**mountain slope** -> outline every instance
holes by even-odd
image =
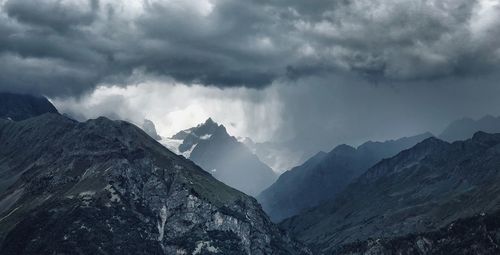
[[[334,252],[336,255],[362,255],[385,254],[418,254],[422,255],[441,254],[452,254],[459,255],[474,254],[479,255],[500,254],[500,212],[496,212],[490,215],[483,214],[455,221],[445,227],[435,231],[424,233],[413,234],[392,239],[380,239],[354,243],[342,247]]]
[[[346,145],[342,145],[338,146],[328,153],[321,152],[310,159],[300,166],[294,168],[282,174],[274,184],[260,194],[257,198],[265,210],[273,221],[279,221],[297,214],[304,210],[318,205],[323,201],[332,199],[348,185],[353,179],[361,174],[381,159],[395,155],[401,150],[409,148],[428,137],[433,136],[429,132],[416,136],[383,142],[367,142],[360,146],[356,149]]]
[[[400,153],[392,158],[383,160],[371,168],[352,183],[333,201],[323,204],[300,215],[285,220],[282,225],[300,239],[318,248],[321,252],[328,253],[340,245],[370,238],[385,238],[401,236],[412,233],[434,231],[458,219],[468,217],[484,212],[494,212],[500,208],[500,134],[492,135],[478,131],[471,140],[450,144],[435,138],[429,138],[413,147]]]
[[[221,183],[190,161],[169,151],[138,128],[128,123],[101,118],[80,123],[56,114],[46,114],[19,122],[0,120],[0,174],[2,182],[0,186],[0,254],[65,254],[72,253],[95,254],[204,254],[218,252],[224,254],[291,254],[302,253],[301,248],[273,225],[254,199]]]
[[[452,122],[441,134],[439,137],[440,139],[451,142],[456,141],[468,139],[472,137],[475,132],[481,131],[489,133],[500,133],[500,117],[495,117],[488,115],[480,119],[476,120],[466,118]]]
[[[41,97],[37,97],[29,95],[25,95],[13,94],[4,92],[0,92],[0,118],[6,119],[10,119],[16,121],[23,120],[32,117],[38,116],[45,113],[57,113],[57,109],[45,98]]]
[[[273,183],[276,179],[276,174],[266,165],[259,160],[244,144],[239,142],[235,137],[229,135],[224,126],[216,123],[210,118],[204,123],[193,128],[179,132],[170,139],[164,139],[163,144],[170,147],[192,160],[203,168],[211,173],[214,177],[228,185],[249,194],[254,196]]]

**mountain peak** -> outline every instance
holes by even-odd
[[[13,155],[2,159],[2,163],[9,167],[0,167],[0,175],[4,177],[0,183],[0,254],[57,254],[66,253],[70,250],[81,250],[85,253],[156,254],[195,254],[199,253],[242,254],[291,254],[308,253],[272,224],[254,199],[219,182],[192,162],[172,153],[134,125],[123,121],[113,121],[106,118],[99,118],[82,122],[76,122],[61,115],[48,113],[22,121],[0,121],[0,155]]]
[[[162,139],[161,136],[159,136],[156,130],[155,124],[150,120],[146,119],[145,118],[142,125],[142,129],[149,135],[156,140],[160,140]]]
[[[210,116],[205,122],[204,124],[206,125],[209,124],[218,124],[214,121],[213,120]]]
[[[59,113],[55,107],[47,98],[29,95],[8,93],[9,92],[0,92],[0,118],[9,119],[16,121],[19,121],[47,113]]]

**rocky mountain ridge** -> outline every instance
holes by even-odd
[[[401,152],[392,158],[382,160],[358,178],[332,201],[319,206],[283,222],[282,226],[293,233],[297,238],[317,248],[319,253],[329,253],[345,244],[369,239],[392,238],[414,233],[435,231],[458,219],[470,217],[483,212],[490,213],[500,210],[500,167],[500,134],[489,134],[479,131],[471,139],[450,144],[436,138],[429,138],[409,149]]]
[[[0,254],[104,253],[137,254],[307,254],[308,252],[273,225],[254,199],[221,183],[192,162],[169,151],[138,128],[126,122],[100,118],[81,123],[57,114],[46,114],[18,122],[0,119],[0,174],[2,181],[0,185]]]

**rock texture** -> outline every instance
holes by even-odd
[[[41,97],[37,97],[29,95],[25,95],[13,94],[4,92],[0,92],[0,118],[13,120],[16,121],[22,120],[33,117],[38,116],[45,113],[58,113],[57,109],[45,98]]]
[[[500,209],[500,150],[500,134],[489,134],[479,131],[471,139],[451,144],[435,138],[429,138],[413,147],[400,153],[392,158],[383,160],[371,168],[352,183],[333,201],[323,204],[300,215],[291,218],[283,222],[282,226],[290,231],[301,240],[307,242],[321,253],[329,253],[343,244],[370,239],[389,238],[415,233],[435,231],[458,219],[470,217],[484,212],[491,213]]]
[[[484,255],[489,255],[500,254],[500,213],[497,212],[491,215],[483,214],[464,219],[458,220],[439,230],[426,233],[413,234],[392,239],[372,239],[367,241],[354,243],[343,246],[334,252],[334,254],[341,255],[375,255],[404,254],[410,255],[415,254],[423,255],[440,254],[448,254],[465,255],[469,254]]]
[[[80,123],[57,114],[46,114],[19,122],[0,120],[0,254],[211,254],[303,254],[307,252],[273,225],[254,199],[221,183],[190,161],[169,151],[138,128],[128,123],[100,118]]]
[[[257,198],[262,205],[267,214],[276,222],[295,215],[306,209],[314,207],[325,201],[333,199],[355,178],[382,159],[396,155],[400,151],[411,147],[423,140],[433,135],[429,133],[416,136],[383,142],[367,142],[356,148],[346,145],[342,145],[338,146],[328,153],[320,152],[300,166],[294,168],[282,174],[274,184],[260,194]]]
[[[182,131],[172,137],[170,141],[166,140],[165,143],[171,143],[167,147],[178,144],[178,152],[188,157],[203,168],[211,173],[214,177],[228,185],[244,192],[250,195],[255,196],[274,182],[277,177],[271,168],[266,165],[243,144],[234,137],[229,135],[224,126],[216,123],[210,118],[206,122],[194,128]],[[172,140],[178,139],[181,142],[173,143]]]

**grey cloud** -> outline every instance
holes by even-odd
[[[126,4],[115,0],[43,0],[34,2],[26,0],[4,0],[0,5],[0,31],[4,35],[0,39],[0,88],[4,89],[57,96],[78,95],[90,91],[101,83],[126,84],[132,74],[140,72],[145,79],[169,77],[181,82],[223,87],[244,86],[254,88],[262,88],[279,80],[295,80],[318,76],[328,77],[333,73],[352,72],[372,80],[396,81],[440,79],[453,76],[471,76],[490,73],[498,69],[500,60],[500,10],[498,5],[484,7],[485,1],[456,0],[406,1],[339,0],[335,1],[320,0],[304,1],[265,0],[245,1],[220,0],[206,1],[132,1]],[[145,5],[134,8],[129,5],[141,2]]]

